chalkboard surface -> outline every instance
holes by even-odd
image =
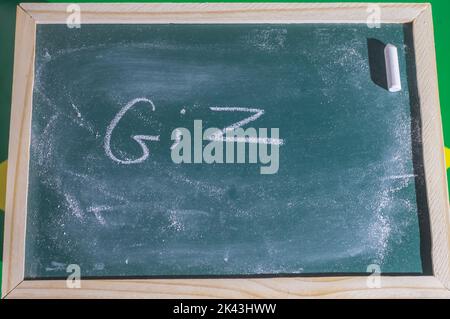
[[[379,29],[345,24],[238,25],[82,25],[80,29],[70,29],[63,25],[38,25],[32,127],[26,246],[26,278],[67,277],[66,266],[78,264],[84,277],[220,276],[304,274],[365,273],[371,264],[378,265],[383,273],[420,273],[424,271],[421,238],[418,179],[413,159],[414,142],[413,95],[408,88],[412,86],[408,73],[413,67],[407,60],[412,49],[407,40],[407,29],[402,25],[384,25]],[[202,120],[202,128],[225,128],[238,122],[244,128],[278,128],[279,166],[271,174],[261,174],[262,163],[224,164],[174,163],[171,156],[178,128],[187,128],[194,134],[194,120]],[[375,81],[370,59],[370,41],[395,44],[399,50],[403,91],[391,94]]]

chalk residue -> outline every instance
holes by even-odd
[[[92,206],[87,208],[87,212],[98,213],[108,211],[110,211],[114,209],[114,207],[106,205],[102,205],[98,206]]]
[[[106,205],[101,205],[99,206],[92,206],[87,208],[87,212],[91,213],[95,213],[94,214],[98,222],[103,225],[106,225],[106,221],[102,214],[103,212],[110,211],[114,210],[114,207]]]
[[[267,27],[269,28],[259,29],[251,32],[247,35],[246,42],[247,42],[259,50],[267,52],[276,52],[279,50],[284,48],[288,31],[286,28],[275,28]]]
[[[374,213],[374,221],[369,234],[369,240],[377,242],[376,246],[378,259],[377,261],[382,265],[388,251],[389,242],[394,239],[397,240],[403,236],[403,229],[417,217],[416,214],[404,219],[401,224],[396,224],[394,229],[392,223],[395,213],[401,204],[407,211],[411,211],[415,206],[407,200],[399,200],[398,195],[402,190],[409,187],[414,184],[416,175],[412,174],[412,167],[407,155],[411,153],[410,120],[401,112],[397,110],[391,121],[391,125],[396,143],[392,145],[379,167],[374,167],[374,169],[387,171],[385,177],[381,178],[378,191],[374,192],[373,205],[371,208]]]
[[[75,197],[68,193],[65,193],[64,196],[69,209],[77,218],[82,219],[83,219],[84,215],[79,202]]]
[[[39,137],[32,136],[33,140],[35,137],[38,141],[33,141],[32,146],[33,147],[38,159],[38,163],[42,166],[48,164],[48,158],[52,156],[53,150],[53,135],[52,131],[53,127],[57,124],[58,114],[53,114],[48,121]]]
[[[176,211],[171,211],[173,210],[169,211],[169,223],[170,221],[169,227],[174,229],[177,231],[183,231],[185,228],[184,224],[180,221],[179,217]]]
[[[211,184],[207,182],[203,182],[191,179],[186,176],[180,174],[174,173],[169,172],[168,174],[172,179],[175,183],[182,183],[186,185],[192,186],[196,191],[203,193],[206,195],[211,195],[215,197],[219,197],[223,196],[226,192],[227,191],[223,188],[218,187]]]
[[[66,270],[67,264],[59,262],[52,261],[50,264],[50,267],[47,267],[45,268],[47,272],[56,271],[61,271]]]
[[[81,118],[81,114],[77,106],[73,103],[71,103],[72,106],[75,111],[78,118]]]

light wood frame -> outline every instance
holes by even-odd
[[[229,298],[402,298],[450,298],[450,214],[445,165],[442,126],[439,102],[431,5],[427,4],[377,4],[381,9],[381,23],[412,23],[421,114],[423,153],[431,229],[433,276],[411,277],[393,277],[381,276],[381,289],[368,289],[365,277],[239,279],[83,280],[81,289],[68,289],[64,280],[24,280],[25,239],[27,207],[27,193],[35,46],[36,24],[66,24],[68,4],[21,4],[17,9],[17,17],[11,122],[6,206],[2,297],[15,298],[194,298],[208,297]],[[369,3],[316,3],[300,4],[296,3],[160,4],[83,4],[81,6],[81,23],[261,23],[367,23]]]

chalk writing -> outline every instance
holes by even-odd
[[[209,107],[212,112],[241,112],[252,113],[252,115],[230,125],[222,129],[215,129],[213,133],[206,139],[213,142],[244,143],[255,144],[272,145],[279,146],[284,144],[284,140],[278,138],[260,137],[248,135],[239,136],[226,134],[241,128],[245,125],[257,120],[264,114],[264,110],[256,108],[232,107]],[[111,143],[112,133],[124,115],[138,103],[143,102],[149,104],[153,112],[157,109],[152,101],[146,98],[136,98],[123,107],[117,114],[109,125],[106,132],[104,144],[105,151],[109,158],[120,164],[136,164],[144,162],[150,155],[149,148],[144,141],[159,142],[161,136],[145,135],[135,135],[130,137],[139,144],[143,152],[142,156],[136,159],[121,159],[114,155],[111,148]],[[179,129],[175,129],[174,142],[170,149],[173,150],[180,144],[182,135]],[[185,114],[185,109],[182,109],[181,114]]]
[[[224,136],[227,132],[232,131],[245,125],[251,122],[256,120],[264,114],[264,110],[262,109],[251,108],[235,107],[211,107],[210,110],[217,112],[246,112],[255,113],[254,115],[232,124],[221,130],[217,133],[211,134],[210,140],[217,141],[243,143],[267,144],[274,145],[283,145],[284,143],[283,139],[271,138],[240,137],[232,136],[226,137]]]
[[[118,124],[122,117],[132,108],[139,102],[144,102],[150,104],[152,111],[155,111],[155,106],[152,101],[146,98],[136,98],[123,107],[118,114],[117,114],[108,127],[106,132],[104,146],[106,153],[111,159],[121,164],[127,164],[125,165],[142,163],[148,158],[150,153],[148,147],[143,141],[159,141],[160,136],[140,135],[131,136],[141,147],[143,152],[142,156],[136,159],[120,159],[116,157],[113,153],[111,149],[111,139],[112,133],[115,128]]]

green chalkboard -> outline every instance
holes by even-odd
[[[82,25],[79,29],[58,25],[37,25],[37,34],[26,243],[26,278],[65,278],[67,265],[78,264],[84,277],[248,276],[270,275],[353,274],[366,273],[369,265],[378,265],[384,274],[428,273],[430,264],[426,201],[421,158],[420,131],[410,26],[397,24],[383,25],[378,29],[356,24],[295,24],[173,25]],[[382,50],[387,42],[398,46],[403,90],[397,94],[386,91]],[[205,163],[207,148],[217,144],[245,146],[246,153],[239,163],[219,163],[219,155],[227,156],[227,148],[214,150],[215,163]],[[234,127],[255,128],[257,139],[227,140],[224,134]],[[201,119],[201,129],[216,128],[223,134],[203,140],[198,125]],[[249,155],[255,147],[268,153],[254,158]],[[174,149],[186,160],[182,164],[173,159]],[[187,130],[191,135],[189,153]]]

